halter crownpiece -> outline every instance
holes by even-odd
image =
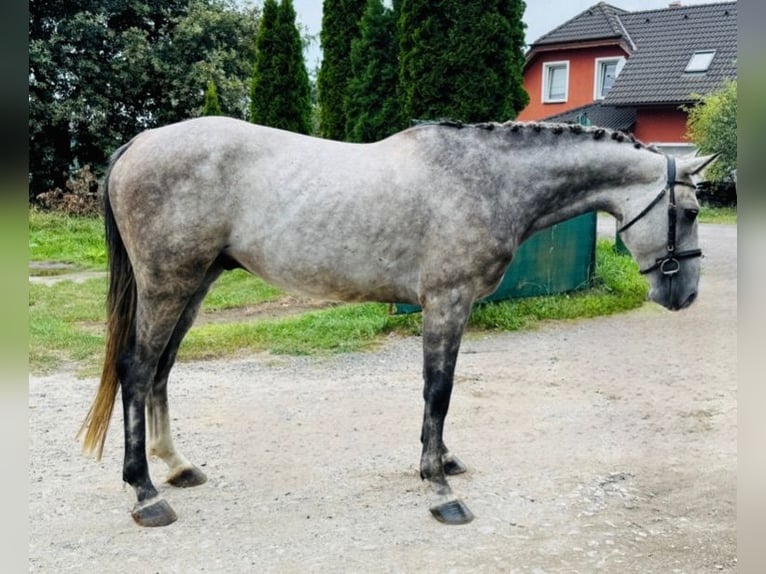
[[[701,248],[676,252],[676,241],[677,207],[675,199],[675,186],[680,185],[695,188],[695,186],[686,182],[676,180],[676,167],[675,158],[666,155],[667,165],[667,184],[652,201],[635,217],[619,229],[617,233],[622,233],[643,217],[662,200],[666,192],[669,192],[668,213],[668,238],[666,248],[666,255],[657,259],[653,265],[640,271],[641,274],[647,274],[658,269],[662,274],[669,277],[677,273],[680,269],[680,260],[702,256]]]

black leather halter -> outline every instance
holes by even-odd
[[[680,260],[702,256],[701,248],[676,252],[676,242],[677,208],[675,198],[675,186],[680,185],[695,188],[692,184],[676,180],[676,165],[674,157],[666,156],[667,164],[667,184],[652,201],[635,217],[619,229],[617,233],[621,233],[630,227],[644,216],[661,201],[667,191],[669,192],[668,213],[668,236],[665,256],[656,259],[653,265],[640,271],[641,274],[646,274],[659,269],[663,275],[672,276],[680,270]]]

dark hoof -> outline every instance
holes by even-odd
[[[142,506],[136,505],[131,514],[134,520],[138,525],[146,527],[156,527],[169,525],[177,520],[177,515],[169,504],[164,499],[160,499],[155,502],[147,506]]]
[[[443,466],[445,474],[449,476],[453,476],[467,472],[468,468],[460,459],[453,455],[449,454],[444,456],[443,461]]]
[[[183,469],[177,473],[167,478],[168,483],[174,486],[184,488],[198,486],[205,483],[207,479],[206,475],[196,467],[192,467]]]
[[[447,502],[431,507],[430,510],[433,516],[439,521],[446,524],[456,525],[469,523],[474,519],[474,515],[460,499],[454,499]]]

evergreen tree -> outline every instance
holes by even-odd
[[[279,68],[278,25],[279,5],[276,0],[264,0],[260,24],[256,38],[255,60],[254,64],[251,91],[251,106],[250,121],[270,126],[276,120],[277,110],[275,98],[276,85],[280,74]]]
[[[348,83],[344,109],[346,120],[346,137],[349,141],[366,142],[378,141],[405,127],[403,122],[399,101],[396,94],[398,77],[396,26],[395,11],[383,6],[382,0],[369,0],[360,23],[360,37],[353,40],[351,52],[351,78]]]
[[[529,96],[523,85],[523,71],[525,60],[525,31],[526,25],[523,20],[526,3],[522,0],[508,0],[500,3],[500,14],[508,20],[510,28],[508,38],[510,45],[508,49],[509,63],[510,68],[508,78],[510,84],[509,89],[509,108],[503,120],[513,119],[529,104]]]
[[[450,50],[449,33],[451,25],[448,12],[452,0],[401,0],[398,22],[399,54],[399,91],[403,113],[406,119],[434,119],[451,116],[455,113],[442,101],[455,86],[455,80],[446,57]]]
[[[526,105],[528,98],[522,83],[524,25],[522,19],[525,3],[521,0],[402,0],[398,25],[400,55],[399,86],[404,115],[410,119],[432,119],[448,117],[469,122],[512,119]]]
[[[211,80],[208,84],[207,90],[205,96],[205,102],[202,114],[204,116],[220,116],[222,113],[218,98],[215,82]]]
[[[291,0],[281,0],[280,5],[274,0],[265,0],[260,27],[256,40],[256,53],[251,95],[251,121],[261,124],[305,134],[310,132],[311,116],[310,83],[303,58],[301,37],[295,23],[296,14]]]
[[[324,0],[323,9],[322,28],[320,34],[320,40],[323,52],[323,58],[318,75],[318,97],[320,120],[320,133],[322,137],[339,140],[345,139],[346,122],[344,106],[347,84],[351,76],[351,64],[350,57],[352,40],[359,36],[359,23],[365,8],[366,0]]]

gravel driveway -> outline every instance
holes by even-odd
[[[612,317],[551,323],[529,332],[467,335],[461,350],[445,440],[470,467],[468,474],[452,478],[452,485],[478,518],[466,526],[449,527],[435,522],[427,511],[431,493],[418,477],[419,429],[422,415],[420,339],[392,337],[378,351],[327,358],[278,357],[262,354],[227,360],[179,364],[169,387],[176,444],[209,475],[206,485],[182,491],[163,483],[164,465],[151,462],[153,479],[180,517],[176,523],[161,529],[138,528],[130,518],[134,492],[121,483],[122,416],[117,407],[101,463],[83,456],[74,437],[89,406],[97,380],[78,380],[70,371],[29,379],[29,571],[62,573],[320,572],[695,573],[736,572],[736,475],[737,227],[703,224],[700,243],[705,255],[699,300],[690,309],[675,314],[649,303],[637,310]],[[600,219],[600,232],[613,233],[613,222]]]

